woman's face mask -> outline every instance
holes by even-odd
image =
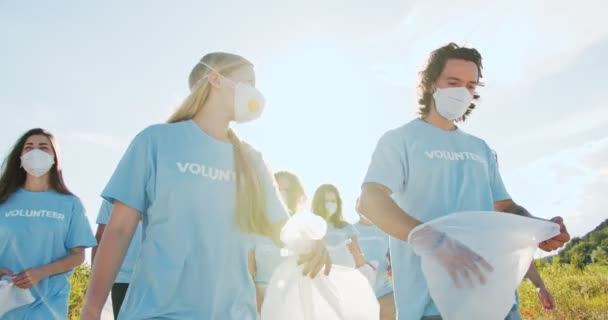
[[[54,159],[51,155],[46,152],[39,149],[33,149],[25,153],[21,157],[21,165],[28,174],[35,177],[40,177],[48,173],[52,167],[54,163]]]
[[[337,211],[338,206],[336,201],[326,201],[325,206],[326,209],[329,215],[329,216],[333,216]]]
[[[230,87],[234,89],[234,102],[233,107],[234,117],[234,121],[241,123],[252,121],[260,117],[265,107],[265,99],[262,93],[252,85],[248,83],[234,80],[222,75],[213,68],[204,62],[199,62],[208,68],[219,75],[222,83],[226,83]]]

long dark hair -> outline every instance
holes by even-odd
[[[24,185],[26,179],[27,173],[21,166],[21,155],[25,144],[28,138],[35,135],[42,135],[47,137],[50,141],[54,154],[54,163],[50,170],[49,177],[49,184],[52,189],[63,194],[72,195],[65,183],[62,174],[60,158],[55,138],[50,132],[40,128],[36,128],[28,131],[19,138],[8,155],[3,162],[1,169],[0,184],[0,204],[6,202],[11,195]]]
[[[344,220],[342,213],[342,200],[339,193],[337,188],[333,185],[329,184],[322,184],[316,191],[313,198],[312,205],[312,212],[317,215],[320,216],[337,228],[340,229],[346,226],[348,222]],[[325,207],[326,195],[331,192],[336,195],[337,207],[335,214],[331,216]]]
[[[418,114],[423,117],[427,116],[430,112],[433,99],[433,86],[443,71],[448,60],[453,59],[459,59],[472,62],[476,64],[478,71],[479,79],[482,79],[482,71],[483,67],[481,54],[475,49],[471,48],[461,47],[454,43],[449,44],[435,50],[430,54],[426,62],[425,68],[419,72],[418,93],[418,103],[419,105]],[[456,121],[465,121],[475,108],[475,103],[471,103],[464,115]],[[474,100],[479,99],[479,95],[475,94]]]
[[[296,213],[297,209],[298,203],[305,195],[304,189],[298,177],[294,174],[290,172],[286,171],[279,171],[274,174],[275,180],[277,181],[282,178],[289,181],[289,188],[287,191],[287,204],[288,209],[292,215]]]

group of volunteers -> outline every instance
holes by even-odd
[[[100,195],[103,199],[97,219],[97,231],[94,236],[81,202],[64,183],[60,154],[54,135],[43,129],[33,129],[20,136],[3,163],[0,180],[0,278],[20,290],[29,290],[35,301],[0,313],[1,320],[32,320],[67,319],[71,272],[85,260],[85,248],[93,248],[92,269],[80,318],[85,320],[99,319],[110,292],[116,319],[259,319],[266,289],[275,269],[288,254],[280,242],[280,229],[290,217],[306,209],[326,220],[328,229],[325,238],[314,242],[310,253],[300,256],[303,276],[314,278],[329,275],[333,264],[360,269],[367,277],[380,305],[379,319],[417,320],[442,318],[429,292],[419,259],[407,241],[409,233],[420,224],[460,211],[494,211],[533,217],[529,212],[511,199],[500,177],[496,155],[484,140],[463,131],[455,124],[466,120],[475,109],[482,76],[482,58],[478,51],[451,43],[432,51],[418,81],[418,117],[384,134],[377,143],[356,204],[344,204],[337,186],[325,183],[315,191],[308,209],[306,192],[298,176],[288,171],[270,172],[261,153],[239,138],[229,125],[259,119],[266,105],[263,95],[257,90],[253,63],[238,55],[222,52],[208,53],[195,65],[189,76],[190,93],[166,123],[151,125],[135,136]],[[472,278],[482,280],[493,268],[485,259],[445,234],[438,234],[431,245],[435,256],[456,283]],[[542,306],[549,311],[556,305],[532,263],[527,276],[537,288]],[[562,247],[570,238],[561,218],[551,219],[560,225],[560,235],[539,244],[541,250],[551,251]],[[351,226],[343,217],[343,211],[355,207],[361,219]],[[520,319],[516,294],[513,308],[505,319]]]

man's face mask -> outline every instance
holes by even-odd
[[[439,114],[446,119],[451,121],[459,119],[465,114],[473,99],[473,96],[466,87],[451,87],[449,88],[437,88],[433,94],[436,109]]]

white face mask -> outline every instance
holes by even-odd
[[[246,83],[238,82],[225,78],[233,83],[234,89],[234,120],[239,123],[242,123],[254,120],[260,117],[265,107],[265,100],[261,92],[254,87]]]
[[[451,121],[459,119],[465,114],[473,99],[473,95],[464,87],[453,87],[449,88],[437,88],[433,94],[434,99],[437,112],[443,117]]]
[[[337,211],[337,203],[335,202],[326,202],[325,205],[325,207],[330,216],[335,214]]]
[[[265,99],[261,92],[254,87],[246,83],[232,80],[222,75],[209,65],[203,62],[198,62],[218,74],[234,88],[234,120],[238,123],[242,123],[254,120],[260,117],[265,107]]]
[[[34,149],[26,153],[21,156],[21,165],[27,173],[35,177],[40,177],[46,174],[54,164],[54,160],[52,156],[45,152],[39,149]]]

